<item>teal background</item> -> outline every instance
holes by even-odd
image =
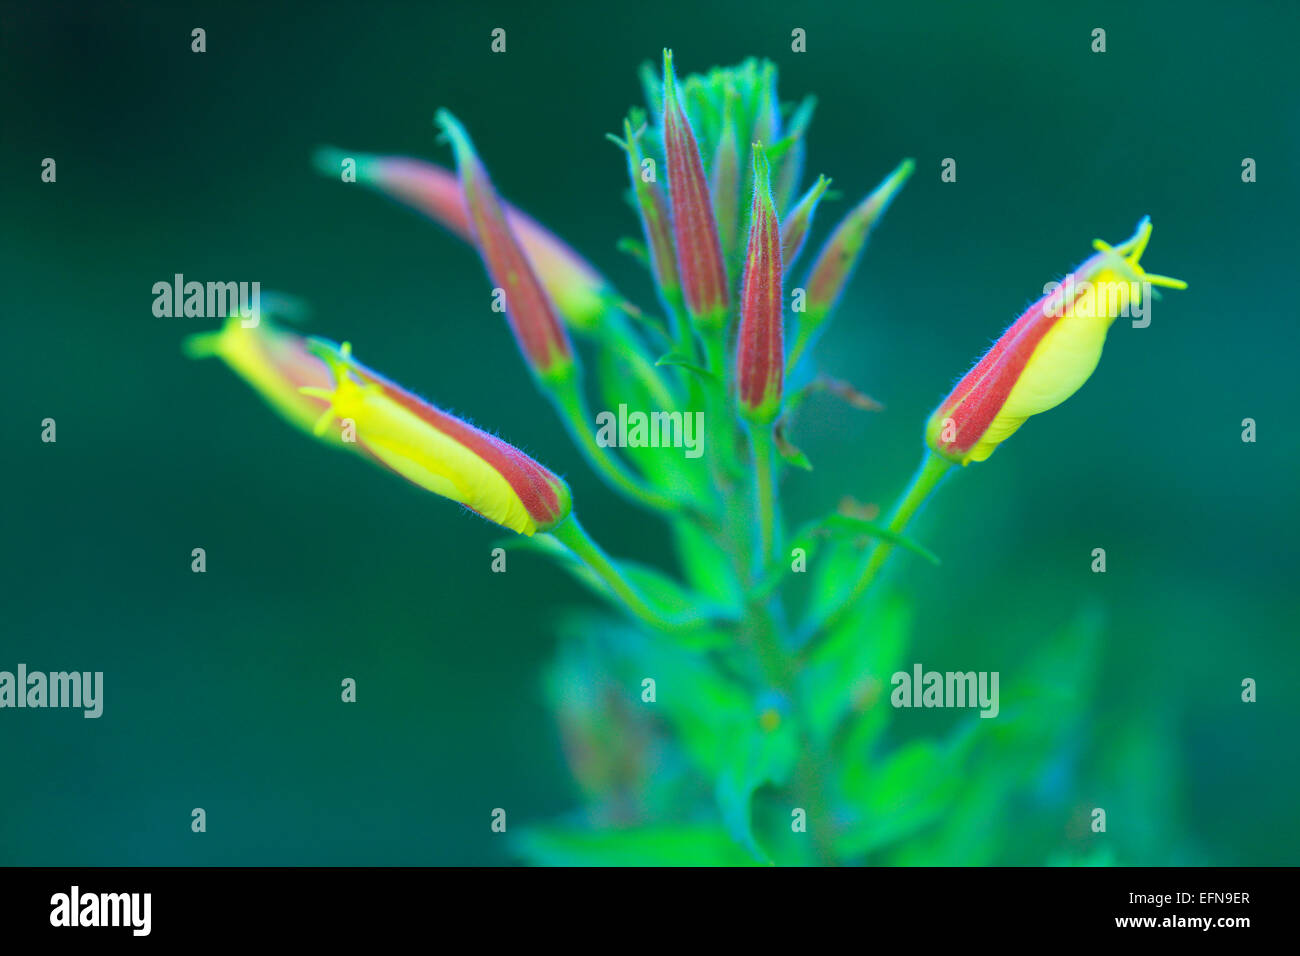
[[[181,7],[115,3],[53,8],[5,2],[0,27],[4,384],[0,668],[104,670],[105,715],[95,722],[70,711],[0,711],[0,864],[493,864],[511,860],[488,815],[504,806],[512,827],[562,814],[576,802],[540,686],[554,644],[549,611],[591,600],[543,560],[518,554],[504,576],[488,571],[498,529],[289,430],[218,364],[185,361],[178,342],[207,321],[153,318],[151,284],[173,276],[257,281],[313,304],[312,332],[351,340],[365,362],[515,442],[567,477],[587,527],[614,553],[668,562],[667,533],[598,483],[534,392],[470,249],[412,214],[313,173],[308,156],[320,144],[449,160],[430,123],[439,105],[463,118],[502,191],[570,241],[632,297],[651,305],[649,283],[613,243],[635,231],[620,153],[602,138],[641,97],[634,69],[669,44],[683,73],[757,54],[778,63],[784,99],[818,94],[807,170],[832,175],[843,198],[822,210],[819,233],[906,155],[919,167],[881,226],[820,351],[828,372],[852,381],[888,406],[874,416],[818,401],[795,436],[817,467],[782,489],[797,519],[828,511],[843,494],[888,504],[916,464],[923,420],[959,374],[1049,281],[1086,256],[1093,236],[1119,242],[1145,212],[1156,226],[1144,265],[1191,283],[1156,303],[1149,329],[1115,325],[1101,367],[1078,395],[949,483],[915,530],[945,564],[899,561],[896,578],[917,600],[916,661],[1007,671],[1082,608],[1101,608],[1106,629],[1090,748],[1100,754],[1138,727],[1156,746],[1131,772],[1162,799],[1150,816],[1111,812],[1124,863],[1297,863],[1296,632],[1296,158],[1300,143],[1294,49],[1300,18],[1293,3],[1044,5],[1039,3],[526,5],[324,4]],[[1049,859],[1056,837],[1033,833],[1018,854]],[[358,704],[339,704],[340,679],[358,680]],[[1123,795],[1085,793],[1080,804],[1122,806]],[[1259,703],[1239,702],[1242,677],[1259,681]],[[207,809],[208,834],[190,833],[190,808]],[[508,53],[489,53],[490,30],[507,29]],[[58,444],[39,442],[42,418],[58,420]],[[1089,573],[1092,548],[1107,549],[1108,573]],[[208,573],[190,573],[191,548],[207,549]],[[192,27],[207,29],[207,54],[189,52]],[[791,28],[807,30],[808,53],[790,53]],[[44,156],[58,161],[57,184],[39,182]],[[957,183],[939,182],[942,158],[957,159]],[[1090,31],[1107,29],[1108,52],[1090,53]],[[1244,417],[1258,421],[1258,443],[1239,440]],[[1245,156],[1257,159],[1259,182],[1241,183]]]

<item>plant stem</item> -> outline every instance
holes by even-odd
[[[672,630],[702,622],[703,618],[698,615],[681,615],[667,614],[651,606],[636,587],[627,580],[601,548],[586,532],[575,515],[571,515],[548,532],[578,557],[636,617],[653,627],[664,630]]]
[[[673,410],[677,404],[677,397],[658,373],[656,368],[643,352],[643,343],[621,311],[611,309],[607,314],[606,327],[610,330],[610,334],[629,370],[646,389],[659,407],[664,410]]]
[[[694,360],[696,356],[696,351],[693,328],[680,289],[664,292],[664,299],[667,304],[677,349]]]
[[[648,507],[671,513],[679,513],[684,510],[684,504],[653,490],[633,476],[609,450],[598,443],[591,425],[586,404],[577,375],[572,375],[549,386],[550,393],[570,432],[590,463],[617,488],[631,499]]]
[[[890,531],[901,534],[910,520],[947,473],[953,463],[929,450],[915,473],[909,486],[894,506],[888,525]],[[842,602],[822,620],[806,628],[809,633],[804,643],[804,654],[848,613],[873,582],[885,564],[894,547],[892,542],[877,538],[851,590]]]
[[[739,459],[737,446],[738,442],[737,420],[730,401],[729,392],[725,328],[700,329],[699,335],[704,345],[708,370],[714,375],[713,381],[704,382],[705,409],[707,417],[713,428],[714,446],[722,468],[731,479],[743,479],[747,473]]]
[[[769,426],[750,422],[749,431],[754,457],[757,515],[760,532],[760,546],[758,560],[760,572],[776,554],[776,528],[778,524],[778,505],[775,475],[776,469],[776,458],[773,438]]]

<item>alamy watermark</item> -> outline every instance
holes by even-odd
[[[891,679],[894,689],[891,695],[891,703],[895,708],[926,707],[960,708],[979,707],[981,718],[995,718],[999,712],[999,672],[951,672],[923,671],[922,665],[916,662],[911,673],[904,671],[894,673]]]
[[[69,893],[57,893],[51,896],[50,924],[54,927],[129,927],[136,937],[148,936],[151,931],[151,893],[82,893],[78,885],[71,885]]]
[[[648,413],[640,411],[629,412],[627,404],[619,404],[617,412],[602,411],[597,414],[595,420],[597,426],[596,441],[602,447],[659,447],[684,448],[686,458],[699,458],[703,453],[704,431],[704,412],[659,411]]]
[[[185,281],[183,274],[177,273],[170,282],[164,280],[154,283],[152,290],[154,297],[153,314],[157,317],[223,318],[237,314],[241,319],[241,327],[254,328],[260,323],[261,293],[261,281],[245,282],[213,282]]]
[[[25,663],[18,663],[16,672],[0,671],[0,708],[79,708],[84,710],[83,717],[90,719],[99,718],[103,710],[103,672],[29,672]]]
[[[1072,273],[1067,275],[1064,282],[1052,281],[1044,284],[1043,293],[1048,297],[1042,310],[1047,317],[1058,318],[1064,314],[1065,304],[1070,303],[1072,314],[1087,318],[1100,316],[1133,318],[1132,327],[1145,328],[1150,325],[1150,304],[1152,297],[1152,284],[1148,281],[1123,281],[1109,280],[1094,284],[1088,280],[1076,280]]]

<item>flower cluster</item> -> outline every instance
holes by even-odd
[[[757,859],[767,855],[751,831],[750,799],[763,784],[790,785],[796,769],[828,744],[827,706],[802,668],[824,667],[828,635],[850,614],[897,544],[929,554],[903,535],[909,521],[953,464],[984,460],[1027,420],[1072,396],[1094,371],[1110,324],[1151,296],[1153,286],[1183,288],[1183,283],[1146,272],[1139,263],[1152,233],[1148,219],[1120,246],[1095,242],[1095,253],[1017,319],[939,405],[924,428],[925,457],[917,475],[882,522],[862,513],[830,515],[788,532],[779,502],[779,479],[788,466],[808,467],[807,458],[789,441],[795,414],[808,394],[824,389],[863,409],[880,407],[850,387],[816,374],[812,350],[841,301],[871,233],[917,167],[905,158],[836,222],[805,270],[798,265],[832,181],[821,175],[809,183],[804,170],[813,102],[781,103],[775,65],[757,60],[679,78],[667,50],[660,70],[642,68],[646,107],[631,110],[612,139],[624,155],[641,238],[621,244],[644,263],[659,305],[637,307],[560,238],[503,198],[462,122],[443,110],[434,120],[455,161],[453,169],[417,159],[324,149],[314,158],[319,171],[389,196],[444,227],[476,251],[532,379],[595,469],[615,490],[669,522],[681,559],[681,580],[607,556],[578,523],[566,482],[507,442],[458,419],[358,362],[347,345],[301,336],[267,316],[247,329],[237,319],[188,340],[189,355],[219,357],[289,422],[337,447],[353,452],[534,542],[619,607],[692,655],[704,648],[729,658],[716,672],[701,669],[697,658],[654,658],[666,672],[681,667],[725,716],[689,749],[691,759],[712,781],[728,832]],[[609,408],[703,415],[706,438],[702,460],[647,447],[615,449],[596,439],[593,393]],[[778,595],[798,560],[827,536],[838,537],[796,624]],[[826,837],[818,858],[837,858],[834,783],[802,796]],[[683,714],[683,737],[701,733],[700,714]],[[594,375],[583,366],[594,352]]]

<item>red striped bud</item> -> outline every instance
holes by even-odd
[[[927,423],[926,441],[938,455],[963,465],[984,460],[1031,416],[1053,408],[1073,395],[1091,375],[1100,359],[1108,329],[1119,315],[1127,315],[1151,294],[1151,287],[1186,288],[1186,282],[1146,272],[1139,263],[1151,233],[1150,221],[1144,217],[1133,237],[1115,248],[1096,240],[1096,253],[1080,265],[1013,323],[936,409]]]
[[[664,50],[664,103],[663,126],[674,234],[680,276],[687,305],[695,321],[706,328],[719,328],[725,323],[728,307],[727,279],[708,185],[693,130],[679,99],[673,70],[671,50]]]
[[[806,294],[805,310],[800,319],[797,339],[792,350],[792,364],[796,363],[819,332],[845,288],[860,257],[872,229],[914,169],[914,161],[907,159],[902,162],[884,181],[843,218],[823,247],[812,267],[805,284]]]
[[[383,194],[432,219],[462,239],[472,243],[474,239],[465,206],[461,186],[455,173],[435,164],[404,156],[384,156],[322,148],[314,156],[318,171],[336,177],[347,160],[354,162],[356,182]],[[594,331],[615,293],[595,268],[566,243],[522,211],[503,201],[502,206],[508,223],[563,318],[575,329],[587,333]]]
[[[334,379],[331,388],[309,387],[301,391],[328,404],[316,427],[317,434],[327,434],[334,420],[348,420],[354,425],[358,445],[379,463],[422,488],[451,499],[505,527],[527,536],[552,529],[569,515],[572,505],[569,489],[564,481],[514,446],[451,415],[353,359],[348,343],[340,346],[322,339],[311,339],[311,350],[329,367]]]
[[[545,383],[570,378],[576,368],[572,349],[566,330],[559,320],[552,303],[508,221],[485,167],[479,159],[465,130],[449,112],[440,109],[436,121],[451,143],[455,153],[468,220],[481,256],[493,285],[504,290],[506,315],[518,344],[533,372]]]
[[[632,121],[624,119],[624,138],[620,139],[610,134],[609,138],[623,148],[627,155],[629,173],[650,259],[651,271],[666,301],[680,300],[680,285],[672,236],[671,220],[666,199],[657,182],[647,180],[643,173],[642,164],[644,159],[640,143],[645,128],[634,129]]]
[[[748,419],[763,423],[772,421],[780,410],[784,377],[784,361],[781,238],[777,215],[771,194],[770,167],[761,143],[753,147],[753,170],[754,188],[750,227],[740,300],[740,325],[737,348],[737,386],[739,409]]]

